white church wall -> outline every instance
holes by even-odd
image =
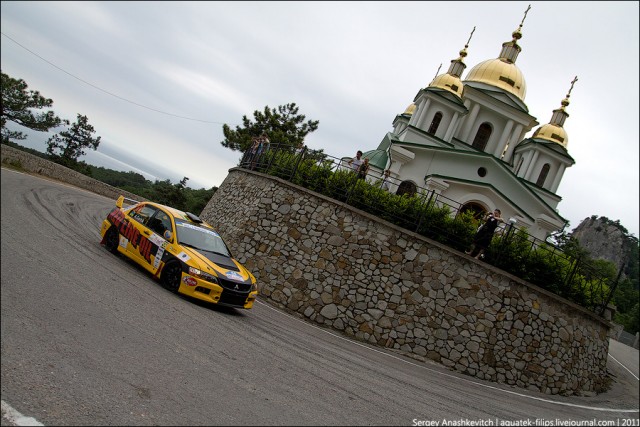
[[[561,197],[543,190],[531,184],[527,186],[541,199],[547,204],[548,204],[550,208],[555,210],[561,200]]]
[[[402,134],[397,137],[401,141],[405,141],[413,143],[422,144],[426,145],[429,143],[429,139],[425,132],[422,132],[414,127],[410,126],[406,128]]]

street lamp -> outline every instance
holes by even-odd
[[[510,217],[508,221],[507,237],[511,237],[510,236],[513,232],[514,227],[517,222],[517,219],[514,217]]]

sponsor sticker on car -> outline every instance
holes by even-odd
[[[197,285],[197,280],[191,277],[183,277],[183,282],[188,286],[192,286],[192,287]]]
[[[154,258],[154,262],[153,267],[157,270],[159,266],[161,260],[164,253],[164,247],[162,246],[161,245],[158,249]]]
[[[191,224],[185,223],[176,223],[177,226],[194,229],[200,231],[210,234],[216,237],[220,237],[219,234],[212,230],[203,227],[195,226]]]
[[[166,242],[162,237],[154,233],[152,233],[149,237],[148,239],[154,244],[159,247],[162,247]]]
[[[234,271],[229,271],[225,273],[225,275],[226,277],[231,280],[242,281],[244,280],[242,276],[238,273]]]

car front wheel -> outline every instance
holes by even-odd
[[[161,280],[163,287],[164,287],[172,292],[177,293],[180,286],[182,274],[182,270],[181,266],[178,262],[174,261],[170,261],[164,266],[163,271],[161,276]]]

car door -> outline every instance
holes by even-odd
[[[151,232],[146,223],[157,213],[158,209],[153,206],[145,204],[140,204],[128,212],[127,220],[130,224],[127,228],[127,232],[120,237],[121,241],[121,246],[125,246],[122,243],[123,238],[127,240],[126,247],[127,255],[148,270],[151,263],[150,258],[150,251],[149,238]]]
[[[142,252],[145,261],[148,265],[147,269],[155,274],[158,270],[164,254],[165,247],[172,242],[175,234],[173,223],[169,214],[160,209],[158,209],[153,216],[149,218],[145,225],[149,233],[143,230],[143,236],[150,242],[144,244],[148,245],[143,249],[147,252]]]

